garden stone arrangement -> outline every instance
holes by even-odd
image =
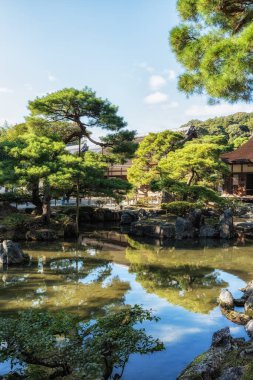
[[[165,220],[161,220],[159,212],[154,213],[150,212],[143,216],[138,212],[129,211],[127,210],[123,212],[121,219],[121,224],[123,225],[130,224],[130,229],[129,234],[134,236],[143,237],[150,237],[160,239],[174,239],[179,240],[197,238],[208,239],[206,238],[217,239],[227,239],[227,240],[235,238],[237,235],[236,229],[233,222],[233,215],[230,209],[225,210],[217,219],[217,223],[211,224],[207,222],[208,219],[200,209],[194,209],[184,217],[179,216],[175,218],[175,222],[168,222]]]
[[[183,372],[178,379],[182,380],[205,379],[233,380],[242,379],[252,379],[250,363],[253,357],[253,279],[244,288],[240,289],[243,293],[242,298],[235,299],[228,289],[222,289],[219,296],[218,301],[223,314],[226,318],[239,325],[244,325],[246,331],[250,339],[248,342],[243,338],[233,338],[228,327],[221,329],[213,334],[211,347],[204,353],[198,356]],[[235,311],[235,306],[244,308],[244,312]]]

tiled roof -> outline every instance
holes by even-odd
[[[235,150],[231,152],[225,153],[221,155],[221,159],[225,162],[230,163],[238,163],[249,162],[253,162],[253,137],[251,137],[247,142]]]

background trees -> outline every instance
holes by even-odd
[[[230,102],[235,102],[240,100],[247,101],[252,101],[253,79],[252,81],[253,67],[253,24],[252,22],[253,18],[252,1],[220,0],[211,1],[207,0],[178,0],[177,6],[182,22],[170,32],[170,44],[178,60],[184,67],[185,71],[179,78],[178,85],[179,89],[189,94],[206,92],[213,99],[224,99]]]

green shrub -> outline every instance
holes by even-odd
[[[28,222],[30,218],[29,217],[27,214],[13,214],[4,218],[3,223],[5,225],[9,226],[13,228],[21,227],[25,224],[24,223]]]
[[[177,215],[178,216],[184,216],[191,211],[196,208],[202,207],[202,205],[198,203],[194,202],[180,201],[174,201],[176,202],[167,203],[163,203],[161,206],[161,208],[167,211],[168,213]]]

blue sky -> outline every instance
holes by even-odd
[[[169,47],[168,40],[168,32],[178,21],[176,10],[176,0],[0,0],[0,43],[1,49],[0,72],[0,123],[6,120],[10,123],[17,123],[23,121],[23,117],[28,113],[27,106],[28,100],[52,91],[67,87],[81,88],[86,85],[96,90],[98,96],[105,97],[119,106],[119,112],[128,122],[129,128],[137,130],[139,135],[169,129],[175,129],[189,120],[198,118],[202,120],[219,115],[225,115],[240,111],[252,111],[252,106],[243,104],[231,105],[223,103],[212,107],[207,105],[205,96],[196,96],[188,98],[177,90],[177,75],[183,70],[177,63]]]

